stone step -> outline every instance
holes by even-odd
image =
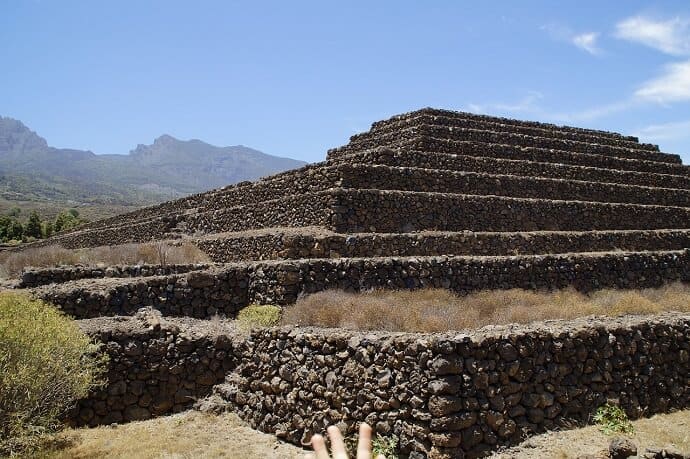
[[[327,169],[327,163],[317,163],[263,178],[254,182],[243,182],[178,199],[113,217],[96,221],[79,228],[90,229],[104,228],[132,223],[137,224],[143,221],[179,213],[194,211],[198,209],[206,210],[215,207],[219,209],[240,205],[275,199],[285,196],[299,194],[304,192],[325,190],[337,184],[338,176],[328,174],[337,174],[333,167]]]
[[[550,128],[501,123],[494,121],[479,119],[473,119],[460,116],[445,116],[422,113],[417,116],[387,121],[385,124],[380,124],[366,132],[354,135],[350,139],[351,144],[372,139],[380,135],[425,125],[440,126],[451,128],[462,128],[527,135],[543,138],[548,138],[577,141],[592,144],[607,145],[638,150],[658,153],[659,149],[657,145],[648,144],[622,137],[603,136],[581,132],[566,131]]]
[[[522,198],[405,191],[360,190],[349,189],[345,190],[330,190],[335,196],[330,228],[342,233],[365,232],[410,232],[426,230],[451,231],[567,231],[690,228],[690,208],[677,207]]]
[[[606,145],[594,144],[569,140],[537,137],[514,133],[486,131],[475,129],[445,127],[440,126],[424,125],[411,128],[396,130],[367,138],[363,138],[350,143],[341,149],[335,149],[334,154],[342,154],[343,149],[351,151],[355,149],[368,149],[380,146],[391,146],[407,141],[411,141],[421,137],[432,137],[438,139],[461,141],[469,141],[481,143],[513,145],[520,147],[532,147],[590,154],[596,154],[621,158],[642,160],[665,163],[678,164],[682,163],[680,156],[671,154]]]
[[[476,256],[530,255],[581,252],[646,251],[679,250],[690,247],[690,229],[674,230],[581,231],[503,232],[435,232],[431,231],[415,233],[361,233],[343,234],[335,233],[318,228],[270,228],[263,230],[216,234],[193,240],[195,244],[216,263],[279,259],[380,257],[457,255]]]
[[[233,316],[243,307],[252,303],[287,305],[295,302],[299,296],[326,290],[365,291],[377,288],[397,289],[444,288],[463,293],[487,289],[508,289],[553,290],[571,287],[585,292],[603,288],[655,288],[671,282],[690,282],[690,250],[678,251],[587,253],[505,256],[381,257],[289,260],[229,264],[206,271],[131,279],[85,279],[35,288],[32,292],[35,296],[58,306],[66,313],[78,319],[102,316],[133,315],[140,307],[150,307],[160,310],[163,315],[208,318],[218,315]]]
[[[46,244],[58,243],[70,248],[145,242],[155,239],[163,239],[174,227],[183,226],[188,235],[216,233],[285,226],[290,227],[320,226],[343,233],[362,232],[409,232],[425,230],[462,231],[608,230],[690,228],[690,209],[681,207],[560,200],[427,192],[340,188],[333,188],[328,190],[308,193],[251,204],[184,214],[173,213],[134,224],[126,224],[104,228],[83,230],[58,236],[42,242]]]
[[[646,172],[684,176],[690,176],[690,166],[684,165],[613,157],[609,156],[583,153],[575,153],[566,151],[531,147],[519,147],[512,145],[479,143],[466,141],[456,141],[424,137],[409,141],[405,141],[388,148],[397,151],[418,151],[482,157],[486,157],[585,166],[625,171]],[[337,151],[329,150],[327,162],[347,162],[349,157],[354,154],[381,149],[381,147],[367,150],[351,149],[344,147]]]
[[[602,202],[609,203],[626,203],[686,207],[690,207],[690,190],[685,190],[617,184],[510,175],[505,175],[380,165],[351,164],[340,166],[341,186],[345,188],[437,192],[459,194],[507,196],[513,197]]]
[[[627,136],[614,132],[553,124],[540,122],[519,120],[501,117],[464,112],[432,108],[428,107],[422,109],[394,116],[386,120],[377,121],[372,124],[372,129],[377,129],[388,124],[402,121],[409,118],[413,119],[423,115],[430,116],[448,118],[473,120],[481,122],[490,122],[508,126],[541,128],[542,129],[590,135],[604,138],[625,140],[633,142],[639,142],[639,138],[632,136]]]
[[[155,216],[137,221],[124,221],[119,225],[114,223],[109,226],[105,226],[93,228],[79,228],[74,231],[57,234],[50,238],[32,243],[30,247],[40,247],[58,245],[69,249],[86,248],[133,243],[142,243],[168,239],[173,230],[183,221],[184,216],[171,212],[160,216]]]
[[[483,173],[489,173],[586,181],[635,185],[654,187],[662,187],[689,190],[690,186],[690,177],[677,175],[630,171],[624,171],[595,167],[533,161],[449,154],[419,151],[397,150],[379,148],[332,159],[329,164],[374,164],[405,167],[415,167]]]
[[[173,211],[163,215],[158,215],[132,223],[127,221],[119,225],[95,228],[80,229],[71,233],[61,234],[47,240],[41,241],[42,245],[59,244],[67,248],[92,247],[146,242],[164,239],[175,227],[184,226],[186,235],[203,234],[279,226],[295,227],[306,226],[326,226],[330,223],[331,209],[335,195],[332,190],[311,192],[247,204],[231,206],[226,208],[202,208],[182,214]]]

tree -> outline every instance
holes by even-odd
[[[47,220],[42,223],[42,237],[44,238],[48,238],[52,236],[53,232],[53,223]]]
[[[12,222],[11,218],[7,216],[0,216],[0,241],[6,242],[10,239],[9,235]]]
[[[8,240],[21,240],[24,233],[24,228],[22,224],[18,220],[12,219],[9,227],[8,236]]]
[[[54,231],[58,232],[74,228],[86,222],[78,217],[79,213],[76,209],[71,209],[66,211],[61,212],[56,218],[54,225]]]
[[[28,237],[33,237],[37,239],[42,238],[41,220],[39,216],[35,210],[30,215],[29,219],[27,223],[24,231],[24,235]]]
[[[18,207],[12,207],[7,213],[8,216],[11,217],[18,218],[21,213],[21,209]]]

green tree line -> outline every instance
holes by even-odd
[[[47,238],[58,232],[68,230],[77,227],[87,221],[79,217],[79,212],[75,209],[71,209],[60,212],[53,220],[41,218],[36,211],[31,212],[27,221],[23,224],[19,218],[21,214],[21,209],[17,208],[13,208],[4,215],[0,215],[0,242],[4,243],[13,242],[30,242],[34,240]]]

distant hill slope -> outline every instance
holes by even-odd
[[[305,162],[273,156],[244,146],[217,147],[198,140],[181,141],[167,134],[157,138],[152,145],[139,145],[127,155],[97,155],[90,151],[54,148],[20,121],[0,116],[0,199],[4,202],[11,201],[53,203],[63,206],[139,206],[151,204],[245,180],[251,180],[285,170],[302,166]]]

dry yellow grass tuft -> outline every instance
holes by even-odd
[[[432,289],[412,291],[377,290],[363,293],[349,293],[334,290],[317,293],[299,299],[296,304],[285,309],[281,323],[306,326],[339,327],[362,330],[376,330],[422,332],[435,332],[477,328],[487,325],[529,322],[552,319],[569,319],[591,315],[653,314],[665,311],[690,312],[690,286],[682,284],[672,284],[659,289],[631,290],[606,289],[586,295],[571,289],[549,292],[539,292],[516,289],[499,291],[483,291],[461,297],[448,290]]]
[[[209,262],[208,256],[192,243],[186,242],[177,244],[161,242],[130,244],[71,250],[58,246],[50,246],[26,249],[20,252],[6,252],[0,254],[0,275],[7,277],[16,277],[25,267],[47,267],[65,265],[121,265],[146,263],[151,264],[172,264]]]

